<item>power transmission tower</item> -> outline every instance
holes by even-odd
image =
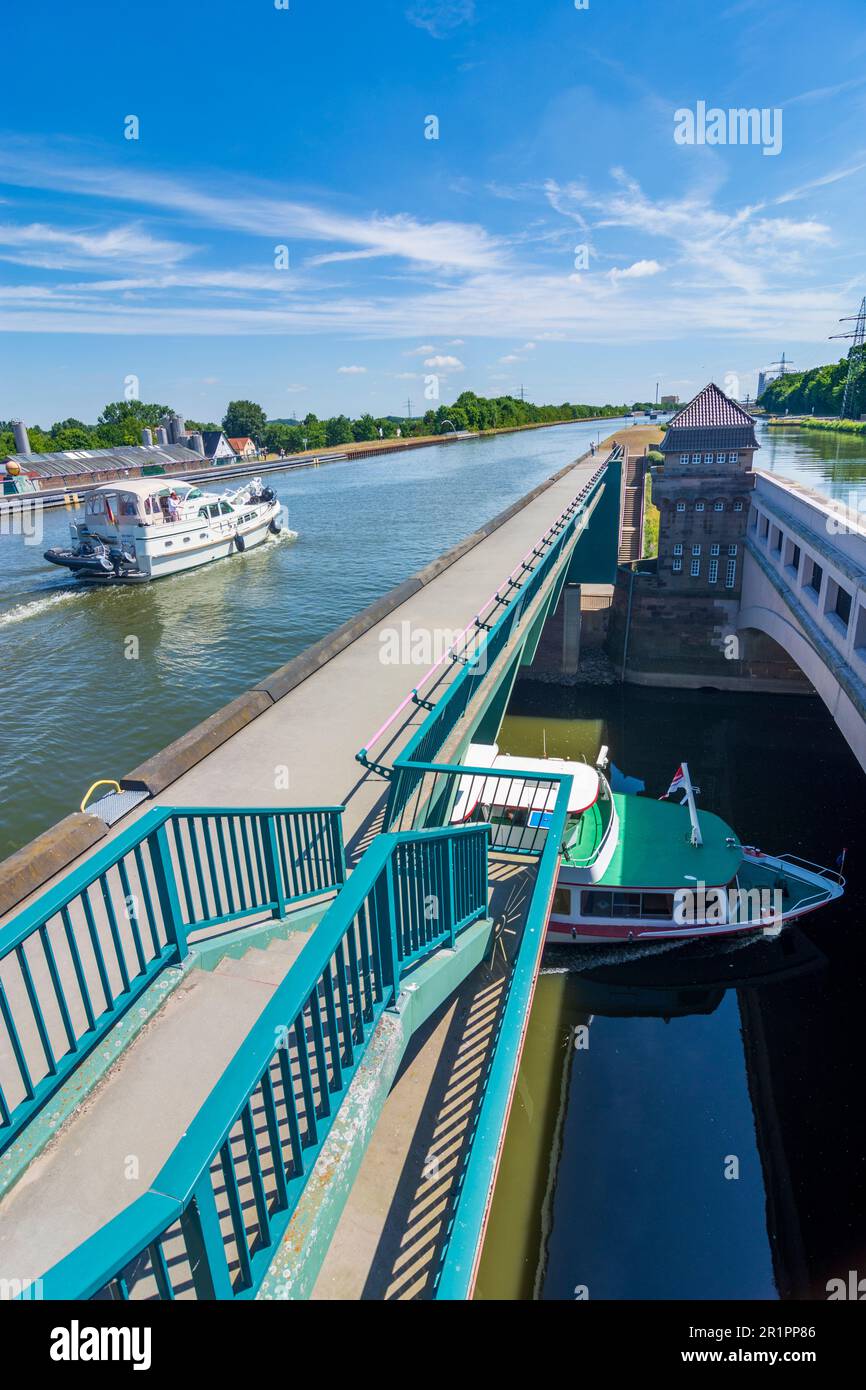
[[[523,384],[521,384],[520,391],[520,398],[522,402],[525,402],[525,390]]]
[[[410,421],[413,418],[412,413],[412,402],[410,397],[407,401],[407,417]]]
[[[863,297],[858,314],[840,319],[840,322],[852,322],[854,326],[853,330],[835,335],[831,335],[831,339],[844,339],[852,341],[848,354],[848,372],[842,401],[841,418],[848,418],[848,408],[853,402],[855,387],[855,380],[858,373],[858,367],[862,366],[863,356],[856,351],[866,344],[866,297]]]
[[[778,361],[770,364],[772,368],[779,367],[779,376],[783,377],[788,374],[788,369],[794,365],[790,360],[786,358],[786,354],[783,350],[782,358]]]

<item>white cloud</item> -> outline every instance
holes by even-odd
[[[649,278],[661,272],[663,268],[658,261],[645,259],[638,261],[623,269],[613,268],[608,272],[611,279],[616,280]]]
[[[14,248],[21,253],[14,257],[16,263],[62,269],[64,262],[76,268],[91,262],[129,262],[145,265],[159,265],[172,264],[189,254],[192,248],[177,242],[155,238],[135,225],[121,225],[102,232],[82,231],[36,223],[14,225],[0,223],[0,247]],[[6,258],[0,250],[0,258]]]
[[[433,353],[437,350],[434,345],[428,344],[407,351],[402,355],[407,356],[424,356]]]
[[[367,373],[367,367],[356,365],[350,365],[348,366],[341,366],[338,370],[339,374],[356,375]]]
[[[436,355],[425,360],[424,365],[434,371],[460,371],[465,369],[463,364],[458,357],[448,355]]]
[[[0,147],[0,181],[24,187],[52,188],[102,198],[139,203],[183,213],[208,225],[277,238],[281,243],[293,239],[341,243],[366,257],[394,257],[415,263],[465,271],[492,267],[503,258],[500,242],[477,224],[441,221],[424,223],[407,213],[351,215],[315,205],[281,199],[270,187],[244,186],[234,177],[230,199],[205,192],[189,181],[117,167],[109,169],[77,164],[68,154],[60,160],[51,151],[41,151],[24,142],[5,141]],[[345,259],[349,252],[337,251],[328,255]]]

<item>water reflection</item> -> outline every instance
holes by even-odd
[[[603,741],[626,772],[644,778],[653,795],[684,756],[704,789],[701,803],[721,814],[748,838],[831,862],[842,843],[854,846],[847,897],[777,938],[638,946],[558,948],[545,953],[479,1276],[480,1298],[824,1298],[827,1280],[866,1267],[866,1170],[861,1077],[864,899],[857,866],[865,849],[862,774],[823,706],[816,699],[728,696],[626,689],[560,690],[519,684],[499,742],[509,752],[537,753],[543,740],[550,755],[593,756]]]

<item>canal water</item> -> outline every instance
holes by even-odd
[[[88,591],[42,558],[45,548],[68,542],[71,513],[61,509],[44,512],[44,535],[0,535],[0,671],[2,675],[4,736],[0,773],[0,859],[76,807],[97,777],[119,777],[411,575],[624,422],[602,420],[269,475],[298,539],[279,538],[249,553],[149,585]]]
[[[486,1299],[743,1299],[826,1297],[826,1280],[866,1268],[866,1154],[862,1084],[862,1002],[866,985],[863,774],[818,699],[621,688],[561,689],[527,682],[517,687],[499,742],[505,752],[593,759],[605,743],[618,769],[645,782],[647,795],[661,795],[684,759],[701,789],[700,804],[719,813],[748,842],[831,865],[847,847],[848,895],[772,941],[548,949],[538,984],[479,1276],[477,1296]]]

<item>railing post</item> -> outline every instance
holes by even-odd
[[[454,839],[450,836],[447,841],[445,897],[446,901],[447,921],[450,948],[455,950],[456,940],[456,897],[454,877]]]
[[[263,845],[269,892],[269,896],[274,904],[271,915],[277,921],[286,915],[286,899],[276,826],[275,814],[267,814],[264,819]]]
[[[343,831],[342,816],[340,812],[329,812],[328,814],[332,819],[332,823],[335,827],[334,836],[336,864],[335,885],[344,885],[347,877],[345,848]]]
[[[192,1200],[181,1215],[180,1220],[197,1299],[205,1301],[233,1299],[233,1290],[226,1259],[225,1248],[208,1171],[203,1178],[196,1187]]]
[[[188,925],[184,923],[167,832],[167,822],[163,822],[149,838],[151,856],[162,915],[168,939],[175,943],[179,960],[183,960],[188,953],[187,938]]]
[[[391,978],[390,982],[393,987],[393,996],[390,1007],[396,1009],[400,983],[400,967],[397,948],[397,921],[394,858],[393,850],[388,859],[385,870],[386,888],[386,920],[383,927],[388,932],[387,940],[380,939],[380,950],[383,962],[387,959],[390,964]]]

